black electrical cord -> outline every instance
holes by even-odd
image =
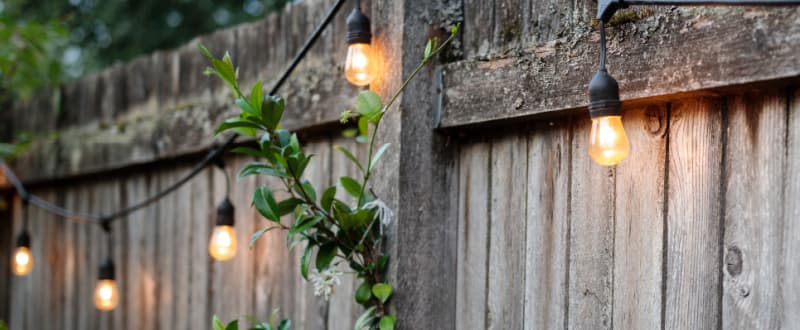
[[[112,222],[120,219],[129,214],[145,207],[159,200],[182,186],[211,164],[220,162],[222,155],[233,145],[239,134],[234,134],[226,140],[224,144],[211,150],[204,160],[194,166],[191,172],[167,188],[144,200],[105,216],[75,211],[60,207],[29,193],[21,182],[4,160],[0,158],[0,165],[23,201],[31,204],[50,213],[60,216],[68,220],[78,223],[86,223],[99,224],[105,229]],[[346,0],[337,0],[331,7],[322,21],[290,63],[270,90],[268,95],[275,95],[293,72],[336,15]]]

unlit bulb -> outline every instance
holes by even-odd
[[[97,309],[104,311],[109,311],[114,309],[117,305],[119,301],[119,295],[117,286],[115,280],[107,279],[102,279],[97,282],[94,294],[94,303]]]
[[[594,161],[601,165],[607,166],[616,165],[627,157],[630,151],[629,143],[621,120],[621,116],[605,116],[592,119],[592,125],[590,137],[589,154]]]
[[[20,276],[24,276],[28,274],[32,271],[34,262],[33,257],[29,248],[24,246],[18,246],[14,254],[14,257],[12,261],[12,270],[15,275]]]
[[[219,225],[214,228],[209,245],[209,253],[215,260],[227,260],[233,258],[236,254],[237,244],[235,231],[233,226]]]
[[[350,45],[349,44],[345,66],[345,78],[351,83],[358,86],[365,86],[370,84],[375,77],[374,69],[375,65],[370,45],[366,43],[355,43]]]

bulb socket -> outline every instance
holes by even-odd
[[[362,44],[370,44],[372,35],[371,32],[371,26],[369,18],[363,14],[359,7],[355,7],[348,16],[346,20],[347,29],[346,38],[348,45],[361,43]]]
[[[234,220],[235,210],[233,205],[227,197],[217,206],[217,211],[216,226],[234,226]]]
[[[99,269],[99,280],[115,280],[115,266],[112,259],[111,258],[107,258],[101,265]]]
[[[616,80],[608,74],[605,68],[598,70],[589,83],[589,92],[590,102],[588,107],[591,118],[595,118],[609,116],[617,116],[621,115],[621,103],[619,95],[619,86]]]
[[[16,247],[23,247],[30,248],[31,243],[30,240],[30,236],[28,232],[27,231],[23,231],[17,236]]]

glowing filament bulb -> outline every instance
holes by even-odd
[[[33,267],[33,257],[29,248],[25,246],[18,246],[15,252],[12,264],[12,270],[15,275],[20,276],[24,276],[28,274],[32,271]]]
[[[94,303],[97,309],[104,311],[109,311],[114,309],[117,305],[119,301],[119,295],[117,286],[114,279],[100,279],[97,283],[94,293]]]
[[[365,86],[371,83],[375,77],[374,66],[374,62],[371,58],[371,48],[369,44],[363,43],[357,43],[349,45],[345,65],[345,78],[351,83],[358,86]]]
[[[215,260],[227,260],[233,258],[236,254],[237,244],[235,232],[233,226],[219,225],[214,228],[209,245],[209,253]]]
[[[609,166],[618,164],[628,156],[630,149],[629,143],[621,120],[621,116],[605,116],[592,119],[592,125],[590,139],[589,154],[594,161],[601,165]]]

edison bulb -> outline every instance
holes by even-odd
[[[227,260],[233,258],[236,254],[237,242],[235,232],[233,226],[219,225],[214,228],[209,245],[209,253],[214,259],[221,260]]]
[[[366,43],[357,43],[349,45],[345,65],[345,78],[351,83],[358,86],[365,86],[371,83],[375,76],[374,70],[375,66],[374,60],[372,56],[371,46]]]
[[[98,281],[95,289],[94,296],[94,302],[97,309],[104,311],[109,311],[114,309],[117,305],[119,301],[119,295],[117,286],[115,280],[107,279],[103,279]]]
[[[618,164],[628,156],[630,149],[629,143],[621,120],[621,116],[605,116],[603,117],[593,118],[590,138],[589,153],[592,159],[600,165],[609,166]]]
[[[12,270],[15,275],[20,276],[24,276],[28,274],[32,271],[33,267],[33,257],[29,248],[24,246],[21,246],[16,249],[12,263]]]

